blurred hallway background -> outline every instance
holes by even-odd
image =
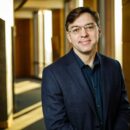
[[[129,100],[130,100],[130,56],[130,35],[130,0],[63,0],[0,0],[0,130],[45,130],[44,121],[44,117],[42,112],[41,103],[41,85],[42,71],[45,67],[54,62],[60,57],[67,53],[71,47],[66,38],[64,26],[64,22],[67,14],[74,8],[80,6],[89,6],[95,10],[99,12],[101,20],[102,35],[99,42],[98,49],[99,52],[118,60],[121,64],[124,73]]]
[[[11,127],[4,130],[45,130],[45,127],[43,121],[43,117],[41,105],[41,80],[37,79],[31,79],[22,78],[24,79],[20,79],[16,80],[14,84],[15,88],[15,105],[14,121]]]

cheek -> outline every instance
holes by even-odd
[[[74,38],[76,39],[71,39],[71,42],[73,45],[77,45],[78,43],[78,38]]]
[[[75,44],[79,43],[78,42],[78,37],[69,37],[68,39],[70,43]]]
[[[96,33],[92,36],[95,41],[98,41],[99,37],[99,33]]]

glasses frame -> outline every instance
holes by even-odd
[[[81,26],[75,25],[70,28],[68,32],[69,32],[73,34],[81,34],[83,28],[85,31],[86,32],[90,32],[94,31],[97,26],[97,24],[95,23],[88,23],[83,26]]]

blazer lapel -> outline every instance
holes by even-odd
[[[106,60],[101,58],[103,57],[99,56],[100,58],[101,63],[100,61],[101,65],[101,81],[100,79],[101,87],[102,96],[103,104],[103,117],[104,121],[105,121],[107,117],[108,107],[110,96],[110,88],[109,84],[110,80],[109,82],[108,79],[110,75],[108,73],[109,69],[107,72],[107,66],[105,65],[105,61],[103,60]]]
[[[90,104],[90,106],[93,110],[96,115],[96,111],[95,104],[93,98],[93,96],[90,90],[88,85],[85,80],[85,78],[84,78],[80,68],[74,58],[72,54],[67,58],[71,59],[68,61],[70,61],[68,66],[67,67],[68,72],[71,76],[73,81],[74,81],[74,83],[78,89],[82,89],[82,90],[84,93],[86,98],[85,98],[88,103],[89,106]]]
[[[74,57],[71,52],[70,52],[67,57],[67,61],[66,59],[67,65],[66,63],[67,67],[68,73],[71,75],[72,79],[73,80],[76,87],[78,87],[78,89],[82,89],[82,91],[83,91],[86,98],[85,99],[88,103],[88,104],[92,109],[95,114],[96,115],[97,115],[94,101],[93,96],[90,90],[88,85],[85,80],[85,78],[84,78],[80,68],[79,67],[77,63],[74,58]],[[99,54],[98,54],[101,65],[101,82],[100,80],[101,86],[102,97],[103,105],[103,117],[104,123],[106,122],[108,109],[109,102],[110,96],[110,87],[109,82],[111,82],[107,79],[109,78],[108,72],[109,74],[109,70],[107,70],[107,64],[105,62],[105,58],[103,57]]]

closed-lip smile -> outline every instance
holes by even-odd
[[[78,43],[86,44],[90,43],[91,40],[83,40]]]

